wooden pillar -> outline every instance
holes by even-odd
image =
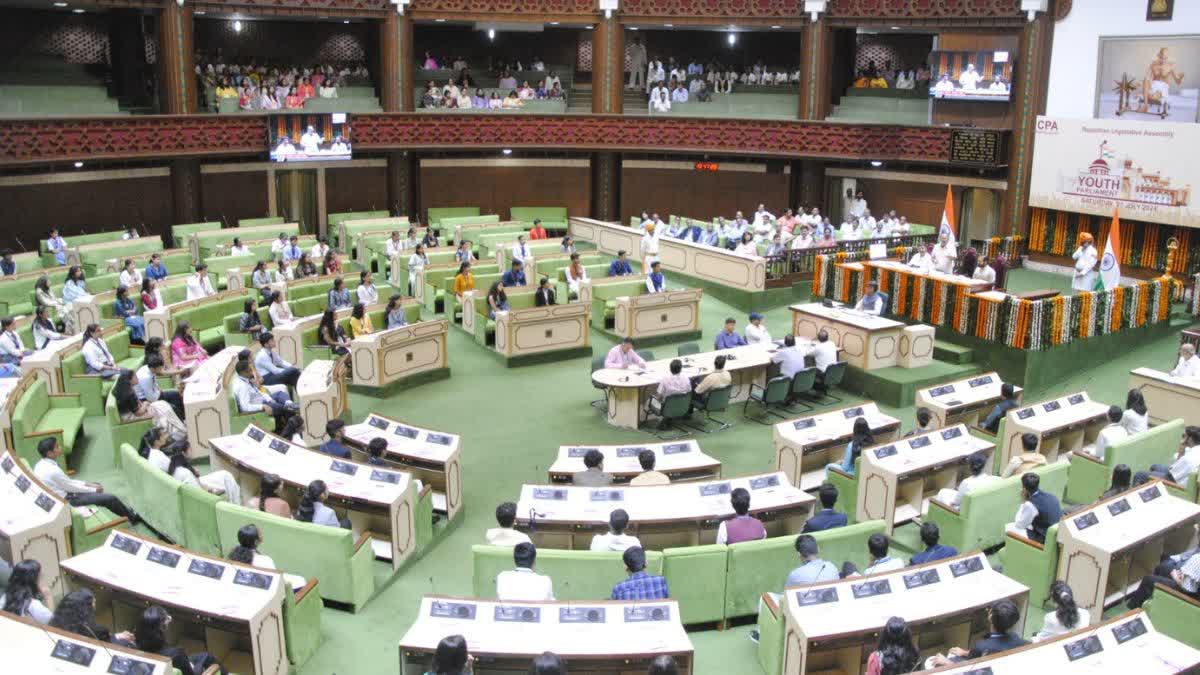
[[[1005,195],[998,234],[1002,236],[1014,234],[1028,235],[1030,174],[1032,165],[1036,118],[1045,112],[1056,2],[1047,11],[1039,13],[1034,21],[1025,23],[1021,36],[1019,57],[1017,57],[1012,106],[1015,113],[1009,151],[1008,187]]]
[[[159,97],[161,112],[165,114],[194,114],[197,110],[196,78],[194,73],[193,16],[192,4],[186,2],[182,7],[173,0],[164,0],[159,18],[159,36],[158,59],[161,88]]]
[[[615,17],[607,19],[601,17],[592,32],[593,60],[592,85],[592,112],[599,114],[604,113],[619,114],[623,113],[623,90],[625,78],[625,56],[624,29]]]
[[[828,115],[830,106],[830,72],[833,49],[832,31],[828,25],[824,13],[815,21],[806,23],[801,37],[801,74],[798,113],[800,119],[823,120]]]
[[[173,224],[182,224],[198,222],[202,220],[201,178],[200,163],[198,159],[175,159],[170,161],[170,180],[173,209]],[[183,242],[174,242],[175,247],[183,246]]]
[[[413,51],[412,46],[413,24],[410,14],[400,15],[393,11],[386,18],[378,22],[380,59],[380,85],[381,103],[385,112],[410,112],[414,110],[414,99],[412,87],[413,63]]]
[[[392,151],[387,153],[387,173],[388,207],[394,216],[406,216],[414,223],[419,221],[418,184],[418,161],[415,153],[408,151]]]
[[[591,163],[592,173],[592,217],[606,221],[619,221],[621,217],[619,212],[620,208],[620,184],[621,162],[620,154],[615,152],[600,152],[593,154]]]

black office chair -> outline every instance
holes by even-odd
[[[604,392],[604,397],[591,402],[592,406],[607,410],[608,406],[608,398],[609,392],[607,387],[598,383],[593,380],[592,383],[594,388]],[[592,373],[605,368],[606,356],[603,354],[598,356],[594,356],[592,360],[590,373]]]
[[[841,385],[845,375],[847,367],[847,363],[843,361],[839,361],[829,365],[824,372],[822,387],[817,389],[821,395],[817,402],[823,405],[828,402],[841,402],[842,398],[833,395],[828,392],[834,388]]]
[[[660,432],[673,428],[675,422],[687,417],[692,407],[692,395],[691,391],[682,393],[669,395],[662,399],[655,396],[650,397],[647,407],[650,414],[657,416],[662,419],[658,430],[652,433],[661,440],[674,440],[684,437],[686,433],[680,433],[667,437]]]
[[[786,405],[791,386],[792,378],[781,375],[768,379],[765,388],[752,383],[750,388],[749,395],[744,405],[743,416],[763,424],[771,423],[760,418],[750,417],[748,413],[748,408],[751,403],[759,404],[762,408],[764,413],[782,418],[786,416],[771,410],[773,406],[781,407]]]
[[[819,370],[813,366],[796,372],[792,378],[789,394],[789,404],[786,408],[791,412],[802,412],[813,411],[813,407],[798,400],[802,396],[807,395],[814,391],[817,377]],[[795,405],[802,406],[801,410],[796,410]]]
[[[696,343],[684,343],[677,348],[677,356],[682,357],[689,356],[700,352],[700,346]]]
[[[713,422],[718,424],[716,431],[726,430],[734,425],[730,422],[713,417],[712,412],[723,412],[728,410],[732,394],[732,384],[725,387],[708,391],[704,396],[693,396],[693,408],[698,411],[703,411],[705,415],[705,421],[695,424],[680,422],[691,429],[705,433],[712,433],[712,430],[706,428],[706,422]]]

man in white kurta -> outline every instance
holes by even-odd
[[[914,271],[922,274],[926,274],[933,269],[933,261],[930,252],[924,249],[918,248],[910,260],[908,264]],[[933,245],[929,245],[929,250],[933,249]]]
[[[1184,343],[1180,346],[1179,353],[1179,359],[1175,368],[1171,370],[1169,374],[1173,377],[1188,377],[1193,378],[1200,377],[1200,357],[1197,357],[1195,347],[1189,343]]]
[[[1072,256],[1075,261],[1075,267],[1072,282],[1072,288],[1077,291],[1090,291],[1094,289],[1097,276],[1096,268],[1098,261],[1098,254],[1090,234],[1084,233],[1080,245]]]
[[[939,241],[933,248],[931,252],[932,262],[933,269],[944,274],[952,274],[957,256],[956,246],[946,233],[942,233],[939,237]]]
[[[959,75],[959,82],[962,89],[970,91],[976,89],[982,78],[979,72],[975,69],[974,64],[968,64],[966,70]]]

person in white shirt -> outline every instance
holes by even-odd
[[[140,236],[132,225],[125,228],[125,229],[122,235],[122,240],[127,240],[136,239],[140,238]]]
[[[930,250],[931,258],[931,263],[934,270],[946,274],[953,274],[955,264],[957,257],[957,252],[955,244],[951,241],[949,236],[946,232],[942,232],[939,236],[939,242]]]
[[[983,281],[994,286],[996,279],[996,275],[995,271],[988,263],[986,256],[979,255],[976,268],[972,276],[976,280]]]
[[[622,509],[617,509],[611,512],[609,522],[610,528],[609,532],[595,535],[590,544],[590,550],[594,552],[617,552],[622,553],[628,548],[641,546],[640,540],[634,536],[625,534],[629,521],[628,513]]]
[[[1188,377],[1193,378],[1200,377],[1200,358],[1196,354],[1196,350],[1194,345],[1190,343],[1184,343],[1180,345],[1179,354],[1179,359],[1175,367],[1168,374],[1173,377]]]
[[[1187,487],[1200,468],[1200,427],[1190,425],[1185,428],[1183,440],[1174,462],[1169,466],[1158,464],[1151,464],[1149,468],[1149,474],[1172,481],[1182,486]]]
[[[933,260],[931,254],[934,246],[930,244],[923,249],[918,246],[915,253],[910,259],[908,266],[914,269],[915,272],[922,274],[928,274],[933,268]]]
[[[859,218],[859,223],[863,230],[865,237],[880,236],[876,233],[877,221],[871,214],[870,209],[864,209],[864,214]]]
[[[277,240],[273,241],[271,247],[271,251],[274,257],[278,258],[289,244],[287,234],[281,232]]]
[[[1097,275],[1096,268],[1098,260],[1098,256],[1091,233],[1080,233],[1080,244],[1072,256],[1075,261],[1072,288],[1077,291],[1090,291],[1094,290]]]
[[[118,516],[128,518],[131,525],[138,525],[141,521],[140,515],[126,506],[118,497],[104,492],[103,484],[70,478],[63,470],[59,463],[63,451],[56,437],[45,437],[38,443],[37,450],[41,458],[34,466],[34,474],[52,493],[65,500],[73,507],[90,506],[97,506],[107,509]]]
[[[810,248],[815,244],[808,225],[801,225],[799,235],[793,238],[789,245],[792,250]]]
[[[530,255],[529,248],[524,235],[519,235],[516,242],[511,249],[511,256],[513,260],[518,261],[525,265],[526,260]]]
[[[1148,408],[1140,389],[1134,388],[1128,392],[1124,411],[1122,415],[1121,424],[1129,435],[1133,435],[1147,431],[1149,427]]]
[[[132,259],[125,259],[123,268],[119,275],[119,285],[136,292],[140,288],[142,281],[142,275],[140,271],[136,269]]]
[[[324,236],[320,236],[310,250],[310,257],[314,260],[323,260],[326,254],[329,252],[330,248],[328,245]]]
[[[966,70],[961,73],[959,77],[959,82],[963,90],[975,90],[983,77],[977,72],[973,63],[968,63]]]
[[[26,348],[22,340],[15,330],[15,320],[11,317],[5,317],[0,320],[0,364],[5,364],[13,366],[19,365],[24,357],[28,356],[33,351]]]
[[[851,213],[857,217],[862,217],[866,212],[869,207],[862,191],[857,191],[851,203]]]
[[[863,233],[859,218],[850,215],[840,226],[841,239],[847,241],[860,239]]]
[[[268,313],[272,321],[272,326],[279,326],[291,322],[294,318],[289,305],[281,291],[277,291],[272,294]]]
[[[274,337],[269,331],[260,333],[258,340],[261,346],[254,358],[254,366],[262,381],[266,385],[285,385],[294,388],[299,380],[300,370],[282,358],[278,353]]]
[[[277,284],[285,284],[289,281],[294,280],[294,273],[290,261],[286,259],[280,259],[277,264],[277,268],[272,272],[272,283]]]
[[[1038,642],[1088,626],[1090,619],[1088,611],[1077,607],[1071,588],[1065,581],[1057,580],[1050,585],[1049,596],[1056,606],[1055,611],[1045,613],[1042,629],[1032,637],[1032,642]]]
[[[752,312],[749,316],[749,322],[745,328],[745,339],[748,344],[768,344],[772,343],[772,339],[767,328],[764,324],[764,319],[763,315],[757,312]]]
[[[643,236],[640,243],[640,251],[642,255],[643,265],[651,264],[657,257],[659,253],[659,238],[658,229],[654,223],[649,223]]]
[[[501,601],[554,601],[553,583],[549,576],[536,573],[532,570],[536,560],[536,549],[532,543],[518,543],[514,548],[514,570],[502,572],[496,577],[496,598]]]
[[[1000,93],[1007,93],[1009,89],[1007,84],[1003,81],[1001,73],[996,73],[994,79],[987,89],[991,92]]]
[[[360,283],[356,290],[358,301],[366,307],[376,304],[379,298],[378,289],[374,286],[371,273],[365,270],[360,273]]]
[[[936,497],[940,502],[957,509],[961,504],[962,497],[974,490],[998,480],[996,476],[984,472],[988,462],[987,456],[982,453],[976,453],[969,456],[967,462],[970,474],[959,482],[957,489],[943,488],[938,492]]]
[[[49,317],[49,306],[38,304],[35,310],[35,315],[31,331],[34,344],[32,346],[34,350],[43,349],[52,341],[64,339],[64,335],[56,331],[54,325]],[[23,344],[18,335],[17,342],[23,349]]]
[[[671,111],[672,105],[666,89],[660,89],[658,97],[652,100],[651,111],[653,113],[666,113]]]
[[[584,281],[588,281],[588,276],[585,267],[579,263],[580,257],[578,253],[572,253],[570,256],[570,263],[566,269],[565,274],[568,285],[569,294],[578,297],[581,285]]]
[[[486,543],[490,545],[512,547],[524,543],[530,543],[530,539],[527,534],[514,529],[517,505],[512,502],[503,502],[496,508],[495,515],[498,527],[489,529],[485,534]]]
[[[201,263],[195,267],[195,274],[190,276],[186,284],[186,299],[189,300],[201,299],[215,294],[216,292],[207,273],[207,265]]]
[[[773,230],[776,217],[771,213],[765,209],[765,204],[760,203],[754,214],[752,222],[752,226],[756,233],[764,226],[769,226],[769,229]]]
[[[235,400],[240,413],[253,413],[264,412],[273,415],[276,423],[276,429],[282,429],[286,421],[298,408],[288,397],[285,386],[279,390],[271,390],[256,383],[253,365],[249,360],[239,360],[235,367],[236,376],[232,386]]]
[[[1107,415],[1109,424],[1100,430],[1094,443],[1084,445],[1081,450],[1103,461],[1107,447],[1108,447],[1130,435],[1121,424],[1123,410],[1118,406],[1113,405],[1109,409]]]
[[[878,238],[888,238],[894,236],[893,230],[895,223],[886,215],[876,223],[874,230],[874,236]]]
[[[837,355],[838,348],[829,338],[828,332],[824,329],[820,329],[817,335],[817,340],[807,351],[806,356],[812,356],[814,360],[814,366],[819,369],[822,375],[828,366],[838,361]]]
[[[428,257],[425,253],[423,245],[417,244],[413,253],[409,256],[408,265],[409,271],[408,278],[410,294],[413,294],[415,290],[418,271],[423,269],[428,263]]]
[[[241,243],[240,238],[235,238],[230,249],[230,256],[244,256],[252,254],[249,248]]]
[[[111,353],[104,342],[102,330],[98,324],[91,324],[84,329],[84,337],[80,349],[84,361],[87,374],[92,375],[98,375],[103,379],[111,379],[119,375],[119,369]]]
[[[677,85],[671,92],[671,98],[673,103],[684,103],[688,102],[689,96],[689,92],[687,88],[681,85]]]
[[[388,259],[390,260],[405,250],[405,242],[400,239],[400,233],[397,231],[393,231],[390,237],[385,243],[385,253]]]
[[[878,292],[878,281],[872,280],[867,283],[865,294],[857,302],[854,309],[861,312],[872,315],[877,316],[881,315],[884,309],[885,301],[883,294]]]

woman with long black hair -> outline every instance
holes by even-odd
[[[144,317],[137,315],[137,306],[128,296],[128,287],[122,286],[117,288],[113,306],[114,318],[123,321],[130,334],[130,342],[134,344],[143,344],[145,339],[145,328]]]
[[[324,504],[324,502],[328,495],[328,490],[324,481],[314,480],[306,488],[302,494],[299,506],[295,515],[296,520],[322,525],[350,529],[348,521],[340,520],[335,511]]]
[[[259,495],[247,501],[246,506],[252,509],[272,514],[287,519],[292,519],[293,515],[290,507],[286,501],[279,497],[279,491],[282,486],[282,481],[278,475],[269,473],[261,475]]]
[[[54,325],[48,317],[49,311],[48,307],[39,303],[35,309],[35,315],[32,327],[33,346],[36,351],[45,348],[51,341],[63,339],[63,335],[57,331]]]
[[[875,443],[869,424],[865,418],[860,416],[853,423],[851,439],[846,447],[845,453],[841,462],[828,464],[826,468],[837,468],[851,475],[855,472],[854,465],[856,460],[865,448],[869,447]]]
[[[134,371],[122,368],[111,391],[116,403],[117,410],[122,422],[130,422],[138,420],[151,419],[156,427],[173,439],[187,439],[187,429],[168,402],[162,400],[151,402],[140,400],[134,388],[138,381]]]
[[[79,589],[69,593],[61,599],[54,611],[48,625],[77,635],[105,642],[110,642],[134,648],[134,634],[130,630],[112,635],[110,629],[99,625],[96,620],[95,596],[89,589]]]
[[[1036,642],[1051,638],[1074,630],[1081,627],[1089,625],[1089,613],[1084,609],[1079,608],[1076,604],[1071,587],[1061,580],[1055,580],[1050,587],[1050,597],[1056,607],[1055,612],[1050,612],[1045,615],[1042,629],[1031,640]]]
[[[890,617],[881,632],[876,650],[868,656],[866,675],[896,675],[913,672],[919,665],[919,653],[907,623],[901,617]]]
[[[241,487],[229,471],[219,470],[201,476],[193,466],[189,455],[190,444],[186,438],[172,443],[164,450],[169,458],[167,473],[177,481],[223,497],[227,501],[234,504],[241,504]]]
[[[151,605],[142,612],[134,630],[135,644],[137,649],[169,658],[174,668],[178,669],[181,675],[200,675],[213,665],[217,665],[222,675],[226,675],[227,671],[210,654],[203,652],[188,656],[181,648],[169,644],[167,640],[167,631],[172,618],[165,609],[157,605]]]
[[[334,355],[341,356],[349,354],[349,342],[346,338],[344,330],[335,319],[335,311],[331,308],[327,308],[323,313],[318,328],[318,340],[321,345],[329,347]]]
[[[40,624],[46,624],[52,619],[52,597],[47,588],[42,584],[40,576],[42,568],[37,560],[23,560],[14,565],[5,593],[0,596],[0,609],[11,614],[31,619]]]
[[[259,313],[259,309],[257,301],[253,298],[248,298],[244,303],[243,312],[239,319],[239,329],[242,333],[246,333],[251,340],[257,341],[258,337],[264,329]]]
[[[53,308],[55,318],[59,323],[64,333],[71,334],[75,333],[74,319],[65,303],[51,292],[48,276],[41,276],[35,283],[35,301],[38,306]]]
[[[258,527],[252,524],[248,524],[238,529],[238,545],[230,553],[228,557],[232,561],[267,569],[276,570],[280,569],[271,557],[259,552],[263,539],[262,534]],[[285,581],[291,585],[293,590],[301,588],[306,584],[306,580],[301,576],[284,573]]]
[[[1140,388],[1133,388],[1128,391],[1125,409],[1120,424],[1130,436],[1147,431],[1149,427],[1148,408]]]

